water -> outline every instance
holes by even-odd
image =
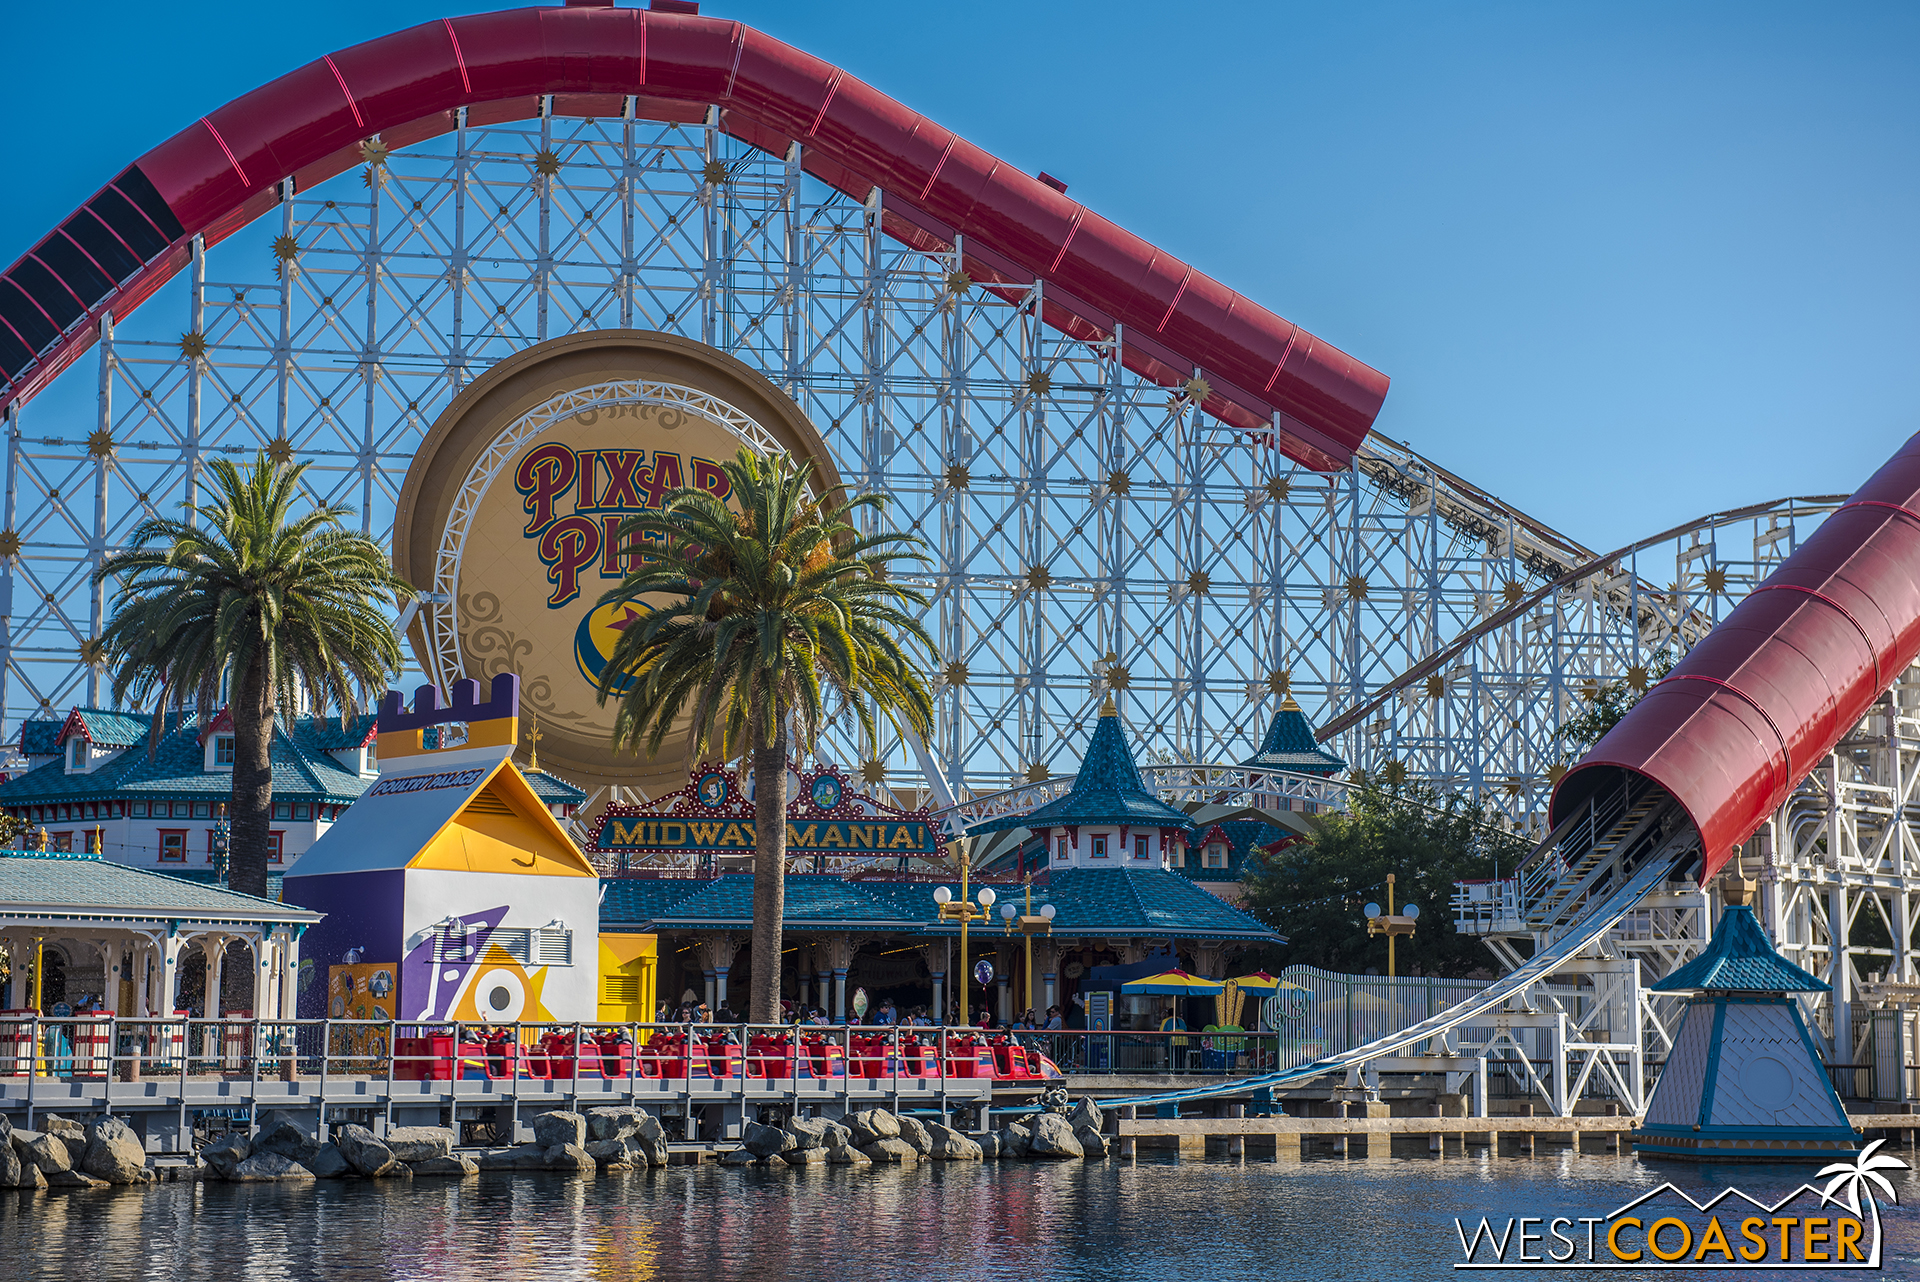
[[[1816,1169],[1645,1165],[1628,1156],[1246,1161],[1168,1157],[1063,1165],[944,1163],[905,1168],[765,1170],[700,1166],[581,1179],[500,1174],[459,1181],[326,1182],[315,1186],[162,1185],[142,1193],[0,1194],[0,1278],[122,1279],[602,1279],[1021,1279],[1180,1282],[1441,1278],[1461,1257],[1452,1217],[1604,1213],[1669,1179],[1701,1198],[1732,1183],[1749,1192],[1783,1194]],[[1920,1277],[1920,1213],[1886,1207],[1886,1277]],[[1901,1199],[1920,1207],[1920,1179],[1896,1173]]]

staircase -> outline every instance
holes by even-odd
[[[1661,822],[1674,807],[1671,796],[1656,786],[1643,784],[1637,795],[1623,788],[1603,798],[1596,797],[1575,817],[1571,828],[1553,847],[1521,870],[1521,903],[1525,922],[1532,931],[1549,931],[1571,919],[1593,891],[1617,883],[1631,859],[1650,838],[1659,836]]]
[[[1579,916],[1597,893],[1616,887],[1668,828],[1677,805],[1664,790],[1642,779],[1595,797],[1556,827],[1511,877],[1494,883],[1460,883],[1455,896],[1456,928],[1465,933],[1484,935],[1550,934]]]

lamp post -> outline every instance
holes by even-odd
[[[978,894],[978,907],[969,896],[968,880],[970,868],[970,861],[963,855],[961,862],[961,885],[958,900],[947,886],[937,887],[933,893],[941,923],[959,922],[960,928],[961,953],[959,971],[959,1010],[964,1023],[967,1019],[968,1003],[968,932],[970,925],[976,922],[985,924],[991,921],[991,910],[997,896],[991,888],[981,888]]]
[[[1386,912],[1382,913],[1379,903],[1368,902],[1363,909],[1368,919],[1368,935],[1383,934],[1387,936],[1389,947],[1388,979],[1395,978],[1395,942],[1398,936],[1413,936],[1419,911],[1418,904],[1407,904],[1403,915],[1394,914],[1395,875],[1389,874],[1387,878],[1388,895]]]
[[[1002,904],[1000,911],[1006,933],[1010,935],[1017,928],[1025,938],[1026,1003],[1029,1008],[1035,1008],[1032,942],[1035,934],[1050,935],[1056,908],[1052,903],[1043,904],[1038,915],[1034,913],[1032,901],[1031,873],[1025,879],[1025,911],[1021,915],[1011,903]]]

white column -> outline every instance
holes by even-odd
[[[178,937],[169,937],[161,944],[162,964],[161,987],[157,997],[158,1010],[169,1017],[178,1006],[178,973],[181,954],[186,946],[186,941]]]
[[[300,942],[298,932],[290,934],[281,947],[280,1000],[280,1018],[289,1020],[297,1017],[299,957]]]

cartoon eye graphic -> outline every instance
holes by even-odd
[[[525,1004],[525,991],[522,979],[509,968],[493,968],[482,973],[475,982],[475,1003],[481,1019],[490,1023],[510,1023],[519,1019]]]

